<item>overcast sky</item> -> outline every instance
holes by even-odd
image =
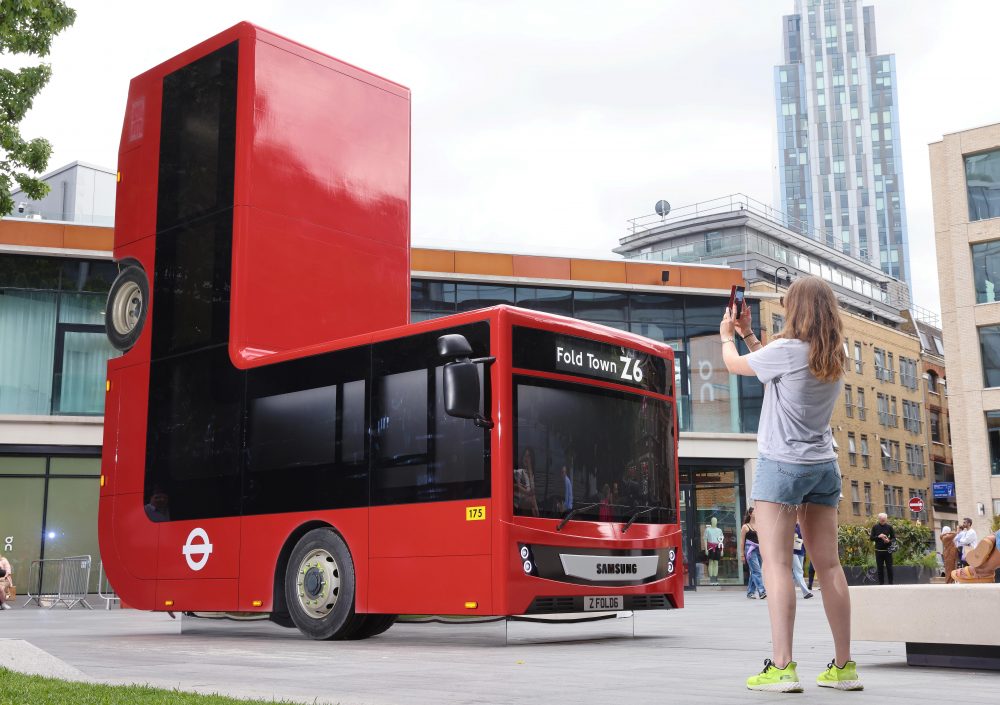
[[[55,74],[23,125],[24,136],[46,136],[54,145],[50,169],[77,160],[115,168],[128,79],[240,20],[248,20],[410,87],[413,101],[412,238],[415,245],[611,257],[628,218],[649,213],[661,197],[676,207],[740,192],[770,204],[774,198],[775,131],[773,66],[782,61],[782,16],[793,11],[794,0],[742,0],[630,2],[555,2],[329,0],[325,2],[68,0],[78,11],[77,23],[55,41],[51,61]],[[906,203],[916,302],[939,310],[927,146],[944,134],[1000,121],[1000,102],[996,90],[996,29],[1000,24],[1000,4],[991,0],[873,0],[880,52],[896,54]]]

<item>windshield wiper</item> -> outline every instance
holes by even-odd
[[[625,533],[642,514],[645,514],[662,507],[658,506],[645,506],[647,507],[638,508],[630,517],[622,529],[622,533]]]
[[[598,502],[571,509],[557,526],[555,531],[560,531],[571,518],[578,513],[592,509],[600,506],[603,502]]]

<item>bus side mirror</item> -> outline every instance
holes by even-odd
[[[443,375],[443,389],[446,414],[459,418],[476,419],[480,416],[480,382],[477,365],[467,360],[450,363],[444,366]]]
[[[473,350],[465,337],[459,334],[448,334],[440,337],[437,342],[439,356],[455,359],[443,367],[443,391],[445,410],[448,415],[459,418],[473,419],[477,426],[489,429],[494,427],[494,422],[480,413],[480,381],[478,369],[478,363],[492,364],[495,360],[494,356],[469,360]]]

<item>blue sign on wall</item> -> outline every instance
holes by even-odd
[[[935,482],[933,485],[933,497],[936,499],[950,499],[955,497],[955,482]]]

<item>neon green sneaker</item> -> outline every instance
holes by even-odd
[[[835,665],[835,661],[830,662],[826,671],[825,671],[817,677],[817,685],[821,687],[828,687],[848,691],[863,690],[863,685],[858,675],[857,670],[856,662],[849,660],[842,668]]]
[[[765,659],[762,672],[747,679],[747,688],[751,690],[770,692],[804,692],[796,671],[796,662],[792,661],[787,664],[785,668],[779,669],[771,659]]]

